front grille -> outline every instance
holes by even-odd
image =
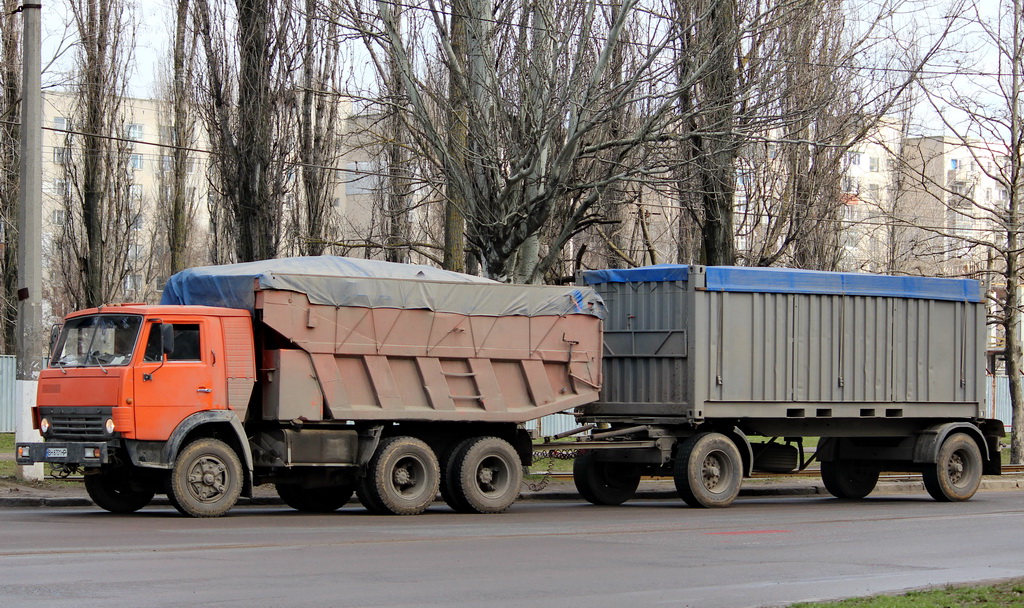
[[[39,410],[40,416],[49,419],[53,429],[47,438],[52,439],[103,440],[107,438],[104,428],[105,421],[112,417],[112,408],[106,407],[41,407]]]

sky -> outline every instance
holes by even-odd
[[[134,52],[133,72],[129,79],[130,95],[143,98],[154,97],[159,70],[159,64],[167,52],[170,30],[173,24],[168,0],[127,0],[133,8],[134,18],[139,25]],[[43,86],[61,86],[63,76],[73,64],[74,52],[67,49],[68,41],[74,37],[68,32],[73,31],[72,17],[66,0],[43,0],[42,5],[42,46],[41,53],[44,69]],[[58,57],[61,50],[65,51]]]

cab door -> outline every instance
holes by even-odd
[[[170,321],[165,319],[162,323],[174,325],[174,348],[164,361],[159,346],[160,323],[148,322],[144,331],[142,352],[137,354],[138,360],[134,372],[135,414],[136,438],[142,440],[166,440],[181,421],[196,412],[224,406],[224,390],[215,373],[212,345],[215,325],[209,318],[177,319]]]

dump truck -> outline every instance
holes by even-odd
[[[588,287],[512,286],[428,267],[324,256],[188,269],[169,278],[160,305],[126,304],[102,306],[69,314],[54,336],[48,367],[41,372],[33,418],[44,442],[15,444],[18,464],[46,463],[58,477],[81,472],[89,495],[100,508],[119,513],[136,512],[162,493],[179,512],[194,517],[219,517],[259,484],[272,483],[285,504],[304,512],[330,512],[345,504],[354,494],[372,513],[419,514],[440,494],[459,512],[494,513],[506,510],[519,495],[524,466],[530,464],[532,444],[523,422],[595,401],[600,386],[603,303]]]
[[[561,449],[578,449],[573,476],[580,495],[593,504],[621,504],[633,496],[642,475],[671,477],[682,500],[695,507],[725,507],[735,500],[743,478],[759,471],[787,474],[818,460],[824,486],[834,497],[860,499],[872,492],[882,471],[921,473],[928,493],[939,501],[964,501],[974,495],[983,474],[1000,474],[999,439],[1005,433],[1003,422],[985,417],[986,309],[978,281],[761,268],[661,265],[623,270],[596,270],[582,273],[582,283],[595,289],[607,305],[603,359],[604,373],[600,399],[575,408],[580,427],[566,433],[577,441],[555,444]],[[803,445],[806,438],[817,440],[816,449]]]

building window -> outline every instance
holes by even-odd
[[[347,195],[361,195],[370,194],[378,189],[380,181],[379,170],[376,163],[365,161],[359,162],[351,162],[347,163],[347,174],[345,177]]]
[[[861,155],[859,152],[855,152],[851,151],[846,153],[846,160],[850,166],[859,166],[860,164]]]
[[[129,187],[129,193],[131,200],[137,201],[142,199],[143,192],[143,188],[141,184],[130,184]]]
[[[161,158],[161,166],[163,172],[168,173],[173,170],[173,158],[169,155],[163,155]]]
[[[159,127],[160,138],[160,142],[167,145],[174,145],[174,131],[173,127],[164,125]]]
[[[68,180],[61,178],[53,179],[53,184],[52,191],[57,196],[66,198],[71,196],[71,190],[70,183]]]
[[[56,226],[63,226],[66,221],[66,211],[63,209],[57,209],[52,212],[51,223]]]
[[[128,258],[131,262],[140,259],[141,255],[141,250],[140,245],[136,244],[130,244],[128,248]]]
[[[67,132],[65,131],[70,131],[70,126],[68,120],[64,117],[58,116],[53,118],[53,128],[58,131]]]
[[[134,153],[130,155],[130,165],[133,170],[141,170],[143,167],[143,156],[140,154],[136,154]]]
[[[878,184],[870,184],[868,187],[868,197],[871,202],[878,202],[879,200],[880,188]],[[876,158],[871,160],[877,160]]]
[[[958,159],[951,159],[950,162],[950,169],[955,170],[959,168],[960,163]]]
[[[139,141],[143,139],[144,129],[143,125],[135,123],[127,125],[126,132],[126,138],[135,141]]]
[[[872,172],[878,172],[880,169],[880,163],[878,157],[869,157],[869,170]]]
[[[69,159],[68,149],[64,147],[55,147],[53,153],[53,164],[63,165],[67,163]]]
[[[130,228],[134,231],[138,231],[142,229],[143,223],[143,217],[141,213],[140,213],[134,217],[131,224]]]
[[[142,276],[138,274],[130,274],[125,277],[124,289],[127,294],[132,294],[137,293],[142,290],[143,284]]]

